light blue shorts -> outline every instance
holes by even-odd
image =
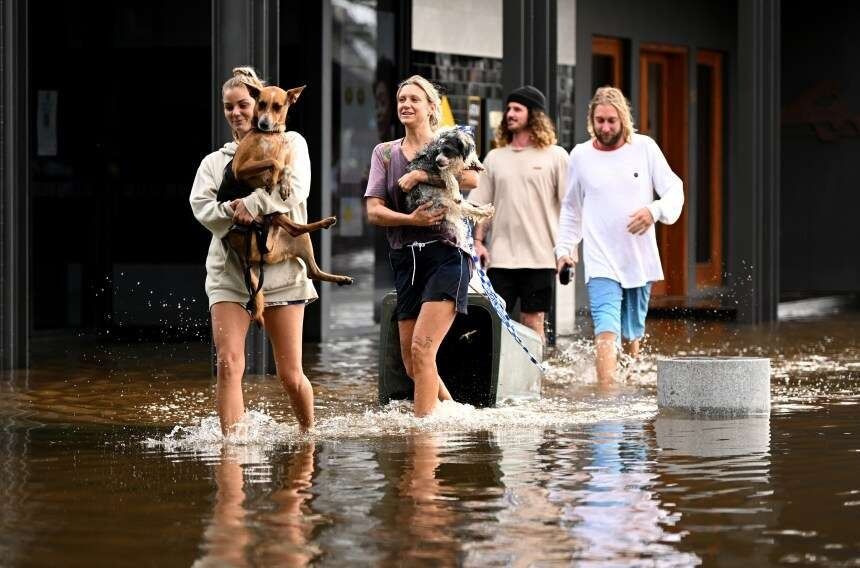
[[[648,283],[644,286],[636,288],[623,289],[618,281],[607,278],[591,278],[586,285],[589,293],[591,314],[594,324],[594,335],[607,332],[614,333],[620,342],[622,337],[627,340],[639,339],[644,336],[646,319],[652,284]]]

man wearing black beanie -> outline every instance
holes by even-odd
[[[475,232],[475,247],[483,265],[489,267],[488,274],[495,289],[505,301],[509,313],[513,312],[518,301],[520,305],[520,322],[536,331],[545,340],[545,315],[554,301],[553,283],[556,273],[556,262],[553,248],[555,244],[560,208],[566,186],[568,153],[556,143],[555,127],[546,113],[546,98],[540,90],[530,84],[511,91],[507,98],[504,116],[497,130],[494,142],[495,148],[489,152],[483,162],[486,169],[477,188],[470,193],[469,200],[478,203],[494,203],[495,211],[492,221],[478,226]]]

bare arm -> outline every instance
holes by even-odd
[[[491,220],[487,220],[475,226],[474,241],[475,252],[478,256],[482,266],[484,267],[488,267],[490,262],[490,253],[486,246],[485,239],[487,234],[491,228]]]
[[[389,208],[381,198],[369,197],[366,200],[366,209],[369,222],[374,225],[386,227],[407,226],[430,226],[442,221],[445,213],[444,209],[430,211],[431,204],[427,203],[423,204],[410,214],[400,213]]]
[[[479,172],[471,169],[467,169],[460,173],[456,178],[461,190],[470,190],[478,187],[480,176]]]
[[[431,174],[424,170],[413,170],[405,174],[399,178],[398,183],[399,187],[404,191],[408,192],[417,185],[423,183],[438,187],[445,187],[445,184],[440,175],[435,174]],[[461,190],[470,190],[476,188],[479,182],[479,173],[473,170],[464,170],[455,177]]]

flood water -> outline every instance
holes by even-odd
[[[860,565],[860,315],[854,313],[821,320],[784,323],[775,328],[753,328],[718,322],[651,321],[647,357],[628,370],[616,393],[596,390],[589,341],[562,341],[551,361],[541,401],[486,410],[448,403],[432,419],[414,420],[406,402],[380,408],[376,402],[377,338],[373,332],[306,348],[305,366],[316,392],[318,425],[312,434],[300,436],[276,377],[247,377],[248,437],[223,441],[218,430],[207,343],[129,345],[63,337],[38,339],[38,362],[33,370],[1,376],[0,397],[0,566],[35,566],[673,566]],[[773,357],[771,417],[711,421],[659,415],[656,406],[656,359],[663,356],[696,354],[749,355]]]

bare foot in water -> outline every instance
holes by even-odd
[[[597,380],[597,391],[599,395],[607,397],[615,396],[619,394],[621,389],[617,381],[613,380],[603,380],[605,381]]]
[[[240,421],[229,428],[228,432],[226,437],[237,438],[247,438],[249,430],[246,422]]]

